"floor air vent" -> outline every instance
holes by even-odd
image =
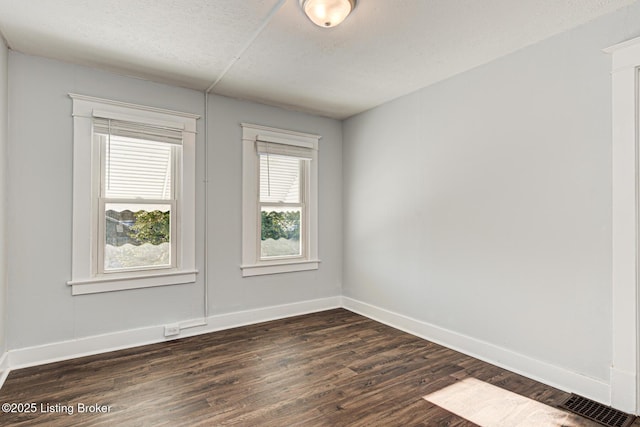
[[[629,427],[635,421],[635,416],[627,414],[623,412],[574,394],[572,394],[567,400],[559,405],[560,408],[566,409],[579,415],[607,426],[614,427]]]

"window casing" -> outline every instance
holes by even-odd
[[[243,130],[243,258],[241,267],[244,276],[250,276],[317,269],[319,264],[317,253],[317,158],[319,136],[249,124],[242,124]]]
[[[195,132],[197,116],[188,114],[78,95],[70,94],[73,101],[74,131],[74,176],[72,280],[68,282],[74,295],[195,282]]]

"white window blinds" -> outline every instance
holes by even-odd
[[[164,126],[110,119],[95,117],[93,120],[94,133],[99,134],[126,137],[181,145],[183,136],[182,129],[178,129]]]
[[[114,199],[132,199],[169,200],[174,198],[173,191],[173,152],[178,149],[182,142],[182,132],[170,129],[141,124],[107,119],[94,118],[94,135],[102,140],[104,150],[102,197]]]
[[[261,154],[260,159],[260,202],[265,203],[301,203],[300,191],[301,159],[294,157],[266,154]]]
[[[311,146],[290,144],[257,140],[256,147],[260,160],[260,203],[301,203],[301,180],[303,161],[312,159],[313,152]]]
[[[267,142],[260,140],[256,140],[257,153],[261,155],[265,154],[285,156],[307,160],[311,160],[313,152],[311,147],[300,145],[293,145],[282,143]]]

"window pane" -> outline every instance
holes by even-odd
[[[171,204],[139,204],[105,203],[105,230],[104,271],[110,271],[146,267],[171,267]]]
[[[285,203],[300,203],[300,176],[301,160],[298,158],[285,156],[271,155],[260,155],[260,202],[276,203],[280,202]]]
[[[300,233],[301,217],[302,208],[298,207],[288,207],[284,208],[276,207],[262,207],[261,212],[261,258],[289,256],[302,256]]]
[[[167,200],[172,198],[172,150],[180,149],[174,145],[158,142],[117,136],[105,137],[104,187],[102,195],[106,198],[153,199]]]

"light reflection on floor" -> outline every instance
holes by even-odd
[[[444,409],[483,427],[553,427],[560,426],[573,427],[594,425],[592,422],[573,414],[552,407],[474,378],[468,377],[456,383],[423,397],[426,400]]]

